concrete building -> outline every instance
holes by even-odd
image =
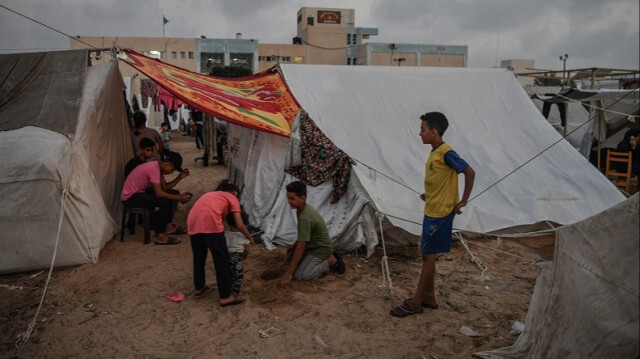
[[[243,39],[241,34],[237,34],[235,39],[184,38],[98,37],[82,37],[81,40],[98,48],[109,48],[116,45],[122,48],[129,48],[147,55],[188,70],[208,74],[212,68],[218,66],[240,66],[255,72],[264,71],[279,63],[341,65],[392,66],[429,66],[466,67],[468,62],[468,46],[367,42],[371,37],[378,35],[378,28],[355,27],[355,9],[303,7],[297,13],[297,32],[291,44],[260,44],[258,39]],[[127,65],[121,64],[121,70],[124,76],[131,76],[136,72]],[[87,46],[79,42],[70,40],[70,49],[86,48]],[[104,57],[93,61],[105,61]]]

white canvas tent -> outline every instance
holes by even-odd
[[[472,196],[487,191],[471,201],[454,223],[454,228],[470,232],[485,233],[547,221],[569,225],[599,212],[625,199],[617,189],[549,125],[511,73],[503,69],[456,69],[444,68],[313,66],[282,65],[282,72],[293,94],[315,123],[336,145],[359,163],[353,167],[347,195],[336,204],[329,204],[331,182],[309,189],[308,201],[319,210],[328,225],[330,234],[338,250],[351,250],[365,244],[369,253],[377,243],[377,211],[385,214],[385,238],[392,235],[398,244],[415,243],[421,228],[423,202],[418,197],[423,187],[424,165],[430,148],[422,144],[418,135],[420,124],[419,115],[429,111],[442,111],[451,122],[443,138],[476,170],[476,182]],[[244,186],[242,201],[251,216],[250,222],[265,231],[264,238],[268,246],[274,243],[288,244],[295,241],[295,217],[286,202],[284,186],[295,178],[284,173],[288,154],[296,149],[296,138],[286,139],[230,125],[229,140],[232,147],[231,177]],[[515,172],[494,186],[496,182],[513,171]],[[557,141],[548,151],[537,155]]]
[[[505,358],[637,358],[640,354],[639,307],[639,243],[640,239],[639,220],[640,195],[636,194],[631,198],[603,212],[572,225],[558,229],[553,262],[542,263],[531,301],[524,330],[513,346],[488,352],[476,353],[479,357],[492,359]]]
[[[0,55],[0,78],[6,79],[0,86],[0,149],[5,159],[0,162],[0,241],[0,273],[14,272],[44,268],[50,266],[60,219],[61,223],[56,265],[64,266],[97,261],[100,250],[118,231],[121,207],[119,192],[124,178],[123,169],[132,152],[123,95],[124,85],[117,64],[112,62],[93,67],[88,66],[88,54],[86,50],[7,55]]]

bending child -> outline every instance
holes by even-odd
[[[445,115],[439,112],[430,112],[420,116],[421,122],[420,136],[423,143],[431,145],[432,149],[426,164],[425,177],[425,193],[419,197],[425,201],[422,236],[422,255],[423,263],[418,286],[413,297],[405,300],[401,305],[391,310],[390,315],[397,317],[402,317],[423,312],[424,308],[437,309],[438,305],[436,301],[434,280],[435,276],[435,264],[436,254],[450,252],[453,219],[456,214],[461,214],[461,208],[466,205],[474,184],[475,172],[442,138],[448,126],[448,121]],[[458,183],[458,173],[463,173],[465,177],[465,184],[462,200],[459,202]]]
[[[239,304],[245,300],[231,293],[232,286],[229,263],[230,257],[224,231],[223,219],[231,213],[234,217],[236,227],[245,237],[249,241],[253,244],[253,239],[246,228],[241,216],[241,210],[238,198],[239,190],[237,186],[224,179],[215,191],[206,193],[197,200],[190,211],[187,219],[188,231],[190,237],[193,256],[193,266],[195,293],[195,297],[201,297],[208,288],[205,284],[205,264],[208,250],[212,253],[216,275],[220,307]]]

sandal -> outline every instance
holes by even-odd
[[[153,244],[158,245],[175,245],[181,243],[181,241],[173,237],[168,237],[168,242],[157,242],[157,241]]]
[[[204,287],[200,289],[195,291],[194,294],[195,299],[199,299],[204,297],[204,294],[208,291],[209,287],[205,285]]]
[[[335,251],[332,253],[336,259],[336,263],[330,268],[331,270],[332,271],[338,274],[344,274],[346,269],[344,262],[340,255]]]
[[[177,226],[175,231],[167,234],[178,235],[180,235],[187,234],[187,230],[181,226]]]
[[[416,311],[412,310],[409,304],[409,300],[408,299],[403,301],[402,305],[399,306],[390,311],[390,315],[396,317],[402,318],[407,316],[424,312],[424,309],[422,307],[418,310]]]
[[[424,308],[433,309],[437,309],[439,308],[438,304],[430,304],[422,302],[421,305]]]
[[[229,306],[236,305],[243,303],[245,301],[244,299],[240,299],[234,296],[234,300],[230,302],[220,304],[221,307],[225,307]]]

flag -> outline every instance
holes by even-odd
[[[167,24],[169,21],[163,14],[163,25]]]

